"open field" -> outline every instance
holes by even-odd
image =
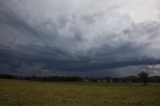
[[[150,84],[147,86],[140,86],[137,84],[115,84],[95,83],[82,83],[84,82],[79,83],[47,82],[36,82],[28,81],[8,80],[0,79],[0,106],[160,106],[160,85],[156,84]]]

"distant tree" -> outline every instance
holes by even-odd
[[[142,86],[143,86],[147,85],[149,77],[148,73],[143,71],[139,73],[138,72],[139,81],[140,81]]]
[[[112,78],[112,82],[117,83],[121,82],[120,81],[120,79],[118,78]]]
[[[109,83],[111,78],[110,77],[106,77],[105,79],[107,83]]]
[[[138,81],[138,77],[134,76],[128,76],[120,79],[122,79],[122,82],[129,83],[137,83]]]
[[[160,83],[160,76],[151,76],[149,79],[149,81],[153,83],[153,82],[156,83]]]
[[[0,74],[0,78],[8,79],[12,79],[16,78],[16,76],[7,74]]]
[[[98,82],[98,79],[96,78],[89,78],[90,82],[94,82],[94,83]]]

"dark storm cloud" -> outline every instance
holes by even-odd
[[[93,3],[93,7],[90,7],[88,11],[83,11],[83,5],[85,9],[86,8],[84,4],[80,2],[80,7],[76,7],[77,2],[71,1],[64,3],[64,1],[54,1],[48,0],[45,2],[41,0],[39,1],[35,0],[34,2],[30,1],[8,0],[0,0],[0,65],[1,69],[0,72],[4,73],[8,73],[26,75],[32,75],[34,74],[39,75],[62,74],[77,74],[84,75],[84,73],[92,75],[96,75],[99,71],[103,73],[112,75],[115,74],[113,69],[118,69],[122,67],[141,65],[149,65],[160,64],[160,50],[159,46],[160,38],[160,21],[149,21],[137,22],[128,14],[122,15],[116,10],[121,10],[121,4],[115,4],[112,2],[104,9],[97,5],[101,2]],[[99,70],[112,70],[106,72]],[[148,17],[151,19],[154,17]],[[141,21],[142,19],[136,20]],[[74,6],[71,8],[69,7]]]

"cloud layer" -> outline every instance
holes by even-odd
[[[19,74],[41,74],[70,73],[88,73],[89,75],[93,74],[108,73],[108,75],[116,74],[113,71],[107,71],[111,70],[128,66],[143,65],[152,65],[160,63],[160,11],[159,0],[154,0],[150,1],[146,0],[117,0],[76,0],[29,0],[0,0],[0,67],[2,67],[2,72],[5,72]],[[107,70],[105,71],[99,71],[101,70]]]

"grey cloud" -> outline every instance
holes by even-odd
[[[129,14],[122,14],[118,12],[122,5],[112,3],[106,8],[100,8],[95,2],[95,7],[86,7],[90,9],[84,12],[86,6],[82,3],[78,4],[85,8],[76,7],[72,7],[76,10],[72,10],[71,2],[77,4],[73,1],[67,2],[62,2],[65,4],[60,4],[60,1],[54,1],[48,0],[45,2],[41,0],[32,2],[32,1],[21,1],[17,0],[11,1],[0,0],[0,61],[5,63],[10,70],[14,70],[11,72],[23,73],[25,74],[30,73],[34,74],[38,73],[45,74],[57,71],[67,73],[75,73],[83,74],[83,72],[89,74],[99,72],[99,70],[111,70],[132,65],[148,65],[159,64],[160,60],[160,49],[158,45],[160,44],[160,22],[156,21],[145,21],[140,23],[136,23]],[[1,66],[5,70],[7,70],[6,66],[2,65]],[[111,74],[116,74],[115,72],[106,71]],[[57,6],[52,7],[51,2],[55,6],[57,2]],[[100,1],[96,3],[101,3]],[[36,5],[38,7],[33,7]],[[23,70],[22,72],[18,70]],[[34,72],[35,70],[40,70]],[[110,1],[103,1],[106,2]]]

